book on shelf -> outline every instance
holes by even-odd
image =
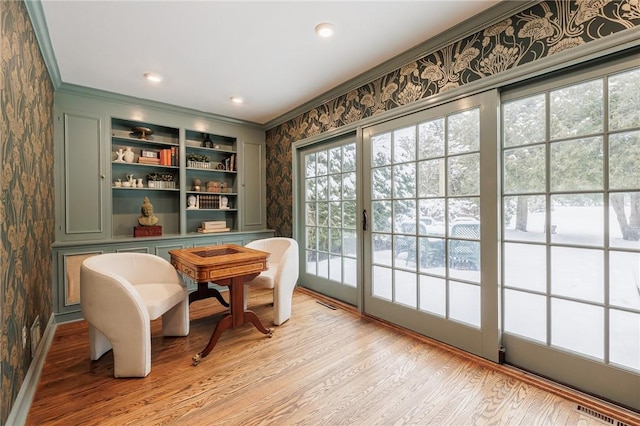
[[[226,227],[224,228],[220,228],[208,229],[198,228],[197,232],[200,233],[212,233],[225,232],[229,232],[230,230],[230,228]]]
[[[159,152],[158,150],[146,149],[141,149],[141,152],[140,157],[155,159],[159,160]]]
[[[162,165],[171,166],[172,164],[171,153],[171,149],[162,149],[160,152],[160,164]]]
[[[220,195],[210,195],[200,194],[196,197],[198,198],[197,206],[201,209],[220,209]]]
[[[160,163],[160,159],[158,158],[154,158],[144,157],[140,156],[138,160],[139,165],[140,164],[144,164],[159,165]]]
[[[226,221],[222,220],[220,221],[203,221],[201,227],[202,229],[206,230],[213,229],[226,228],[227,226]]]

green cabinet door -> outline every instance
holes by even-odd
[[[253,231],[267,229],[266,216],[266,184],[265,151],[264,142],[259,142],[241,141],[239,148],[239,157],[238,155],[239,166],[238,170],[241,174],[240,197],[240,226],[243,231]]]
[[[59,210],[60,220],[57,227],[57,241],[71,241],[95,239],[102,239],[106,237],[104,195],[106,178],[104,170],[101,145],[103,121],[101,117],[82,113],[65,112],[58,115],[56,137],[59,160],[56,165],[59,169],[59,205],[63,208]]]

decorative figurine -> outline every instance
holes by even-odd
[[[126,147],[126,149],[123,156],[124,156],[124,161],[128,163],[133,163],[135,158],[135,154],[132,150],[131,147]]]
[[[145,127],[134,127],[132,130],[131,136],[137,136],[139,139],[144,140],[148,140],[147,136],[149,136],[153,134],[154,133],[152,129]]]
[[[188,205],[187,209],[197,209],[197,200],[196,196],[192,195],[190,195],[187,200],[188,200]]]
[[[148,197],[144,197],[143,203],[141,207],[141,211],[142,215],[138,219],[138,223],[143,226],[152,226],[157,224],[159,220],[153,213],[153,206],[149,201]]]

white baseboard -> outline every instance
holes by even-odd
[[[39,379],[45,363],[46,357],[54,337],[57,326],[53,313],[49,319],[48,323],[34,357],[27,372],[19,392],[16,397],[6,422],[6,426],[21,426],[25,424],[37,387]]]

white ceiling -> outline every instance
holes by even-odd
[[[54,55],[62,82],[138,97],[257,123],[265,124],[471,17],[496,4],[501,0],[343,1],[154,1],[42,0],[42,6]],[[319,39],[313,29],[320,22],[332,22],[337,30],[331,39]],[[147,71],[162,74],[165,81],[155,85],[142,78]],[[246,101],[242,106],[231,103],[230,96],[242,96]]]

